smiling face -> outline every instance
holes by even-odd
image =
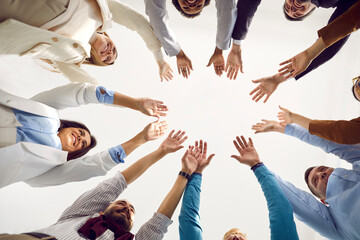
[[[186,14],[193,15],[201,12],[201,11],[205,5],[205,0],[178,0],[178,2],[181,8]]]
[[[95,40],[92,45],[92,46],[100,60],[101,61],[106,64],[112,64],[115,60],[117,57],[117,53],[115,45],[111,39],[107,36],[105,34],[99,33],[98,33]]]
[[[312,169],[308,175],[308,177],[307,182],[309,187],[320,199],[324,201],[326,198],[326,190],[328,182],[328,179],[331,174],[334,170],[334,168],[332,168],[324,166],[317,166]]]
[[[64,128],[60,130],[57,134],[61,141],[63,151],[66,151],[71,153],[79,150],[87,148],[91,144],[91,140],[89,132],[81,128],[76,128],[70,127],[68,128]]]
[[[124,227],[126,231],[130,231],[133,225],[134,218],[135,214],[135,210],[133,206],[126,200],[119,200],[114,202],[113,202],[107,207],[103,213],[104,216],[108,218],[112,218],[115,222]]]
[[[316,7],[311,1],[291,0],[285,0],[284,9],[285,13],[291,18],[296,19],[300,18],[306,15],[312,10]]]

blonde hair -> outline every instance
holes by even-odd
[[[86,64],[94,65],[99,66],[108,66],[114,64],[114,62],[109,64],[103,62],[100,58],[100,57],[95,50],[91,44],[90,58],[88,58],[83,62]],[[105,32],[102,33],[109,38],[110,38],[109,35]],[[117,55],[117,50],[116,53],[116,58],[118,54]]]
[[[240,230],[241,229],[236,228],[232,228],[234,229],[231,229],[227,232],[224,234],[223,239],[224,240],[225,240],[232,234],[238,233],[236,234],[238,234],[245,239],[247,239],[247,234],[242,233]]]

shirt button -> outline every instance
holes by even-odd
[[[348,174],[347,174],[343,177],[348,178]]]
[[[58,42],[60,40],[58,38],[54,37],[51,39],[55,42]]]
[[[76,48],[78,47],[78,44],[77,43],[73,43],[73,47]]]

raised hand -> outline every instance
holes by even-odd
[[[256,123],[256,124],[252,126],[252,130],[255,130],[255,134],[259,133],[270,132],[279,132],[284,133],[285,131],[285,126],[281,125],[279,122],[271,120],[262,119],[262,122]]]
[[[287,109],[280,106],[278,107],[283,111],[278,112],[278,116],[277,116],[279,120],[281,125],[286,126],[288,124],[292,123],[293,121],[292,116],[293,118],[293,113]]]
[[[258,155],[255,149],[251,137],[247,143],[244,137],[245,136],[241,136],[241,140],[237,135],[236,140],[233,141],[233,142],[240,155],[233,155],[230,157],[234,158],[240,162],[240,163],[245,164],[251,167],[260,162],[259,156]]]
[[[189,137],[185,136],[185,131],[183,131],[179,130],[176,134],[174,134],[175,130],[172,130],[168,136],[161,144],[159,148],[167,154],[170,153],[175,152],[184,147],[184,146],[181,144]]]
[[[198,141],[195,142],[195,147],[193,146],[189,146],[189,149],[192,150],[195,148],[199,148],[200,152],[199,164],[196,169],[195,172],[198,173],[202,173],[205,168],[209,165],[212,159],[215,155],[216,154],[212,154],[208,157],[206,156],[207,154],[207,142],[203,142],[203,140],[200,140],[200,145]]]
[[[157,121],[147,125],[143,130],[142,133],[145,140],[145,141],[149,141],[157,139],[163,135],[165,135],[164,134],[168,127],[168,125],[166,121],[162,121],[162,122]]]
[[[159,73],[161,80],[162,83],[164,79],[167,81],[168,81],[172,80],[173,76],[173,74],[172,76],[173,71],[168,63],[164,61],[163,60],[160,64],[159,62]]]
[[[268,100],[272,93],[277,89],[278,85],[286,80],[286,79],[281,76],[283,75],[277,74],[272,76],[251,81],[254,83],[260,83],[255,89],[250,92],[250,95],[253,95],[252,101],[253,99],[256,103],[257,102],[266,95],[267,95],[264,101],[265,104],[267,100]]]
[[[147,98],[140,98],[138,101],[139,111],[149,116],[154,116],[160,118],[160,116],[167,116],[166,111],[168,111],[168,109],[166,105],[163,105],[163,102]]]
[[[280,66],[287,65],[278,70],[278,72],[286,79],[287,79],[291,77],[294,77],[306,70],[312,61],[313,60],[307,51],[303,51],[290,59],[281,63],[280,62]]]
[[[181,50],[176,57],[177,57],[177,59],[178,73],[183,75],[183,77],[188,78],[188,77],[190,74],[190,70],[193,70],[191,61],[185,54],[182,50]]]
[[[227,72],[227,77],[231,80],[235,80],[237,76],[239,69],[243,73],[242,59],[241,54],[241,50],[240,45],[234,45],[233,43],[233,46],[229,54],[227,59],[225,71]]]
[[[182,162],[182,171],[190,175],[195,171],[200,161],[200,149],[196,147],[195,148],[191,148],[189,145],[189,148],[185,153],[181,160]]]
[[[207,67],[211,66],[213,64],[216,75],[221,76],[223,72],[225,69],[225,62],[224,58],[222,54],[222,50],[216,47],[216,48],[207,65]]]

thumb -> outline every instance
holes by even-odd
[[[211,154],[208,158],[207,160],[210,164],[210,162],[215,155],[216,154]]]
[[[232,155],[230,156],[240,162],[241,158],[241,157],[236,155]]]
[[[210,59],[206,67],[207,67],[211,66],[212,62],[212,60]]]
[[[262,79],[257,79],[259,80],[252,80],[253,83],[258,83],[262,82]]]

